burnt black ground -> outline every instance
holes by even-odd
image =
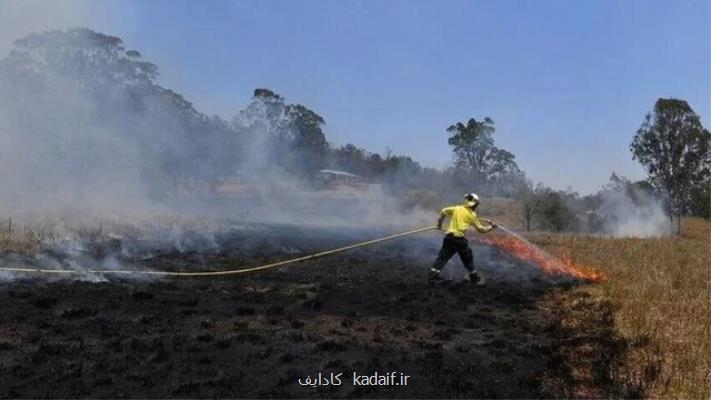
[[[565,385],[575,385],[576,360],[568,360],[575,352],[560,352],[561,344],[582,334],[560,326],[561,315],[539,306],[549,291],[564,292],[567,287],[537,279],[506,279],[490,270],[492,259],[479,258],[479,266],[493,278],[483,289],[465,284],[426,285],[426,266],[435,255],[438,237],[431,237],[386,244],[268,272],[239,277],[159,280],[153,281],[117,280],[98,282],[28,278],[2,283],[0,296],[0,397],[104,398],[207,397],[431,397],[527,398],[571,395]],[[326,241],[320,236],[285,231],[271,241],[237,236],[222,237],[223,242],[235,244],[208,251],[163,251],[144,261],[144,267],[171,269],[221,269],[237,265],[251,265],[349,242],[367,234],[359,233]],[[408,386],[380,387],[352,386],[352,371],[364,374],[398,371],[410,375]],[[343,372],[343,385],[336,387],[301,387],[297,380],[319,373]],[[591,381],[597,396],[621,395],[613,382]],[[605,369],[621,350],[619,341],[612,339],[598,350],[612,352],[600,366]],[[454,271],[462,268],[456,260],[447,267]],[[609,319],[594,322],[612,324]]]

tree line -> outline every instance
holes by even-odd
[[[623,193],[640,207],[650,198],[662,200],[669,216],[696,215],[709,218],[711,210],[709,134],[687,102],[676,99],[659,99],[632,139],[630,150],[650,174],[646,181],[632,182],[613,174],[609,184],[594,195],[581,196],[571,190],[561,191],[531,182],[517,164],[515,155],[495,144],[495,122],[489,117],[453,123],[441,132],[452,148],[453,164],[443,170],[425,167],[406,155],[371,152],[352,144],[334,146],[325,136],[326,119],[305,105],[291,103],[268,87],[254,90],[250,104],[229,120],[199,112],[183,95],[157,84],[158,66],[143,59],[138,51],[125,49],[122,39],[82,28],[31,34],[16,41],[12,52],[0,61],[0,89],[2,106],[19,116],[13,127],[47,150],[41,156],[53,159],[46,164],[80,182],[98,182],[106,177],[105,164],[117,157],[110,147],[115,141],[138,156],[125,162],[146,181],[146,190],[156,198],[197,191],[204,182],[248,175],[272,176],[276,173],[310,184],[319,169],[338,169],[358,174],[402,199],[403,205],[433,208],[460,198],[463,191],[475,190],[486,197],[516,198],[521,207],[522,223],[527,229],[576,230],[598,231],[609,216],[599,206],[614,193]],[[43,169],[28,168],[20,173],[23,179],[42,181]],[[69,110],[70,93],[78,93],[89,105],[77,103]],[[91,130],[93,136],[75,136],[78,130]],[[75,152],[78,141],[90,151]],[[109,139],[99,142],[96,136],[104,132]]]

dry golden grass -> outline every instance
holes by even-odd
[[[681,237],[649,239],[625,238],[608,238],[578,235],[537,234],[528,236],[531,241],[555,255],[569,254],[576,261],[601,269],[606,275],[606,282],[577,289],[603,301],[608,301],[614,305],[615,331],[632,344],[625,355],[623,364],[616,378],[626,380],[628,384],[645,387],[647,396],[657,398],[709,398],[711,394],[711,222],[698,219],[685,219]],[[648,365],[658,365],[658,370],[650,371]]]
[[[16,226],[14,231],[9,231],[5,225],[3,228],[0,232],[0,252],[4,252],[20,254],[29,256],[35,254],[41,250],[43,237],[39,232],[25,229],[19,232]]]

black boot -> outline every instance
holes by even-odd
[[[440,273],[441,271],[434,268],[431,268],[429,272],[428,279],[428,283],[430,284],[434,284],[442,282],[442,277],[441,279]]]
[[[476,285],[479,286],[483,286],[486,284],[486,280],[480,275],[475,271],[471,271],[469,275],[470,281],[471,283]]]

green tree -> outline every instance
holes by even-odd
[[[711,218],[711,186],[707,183],[694,188],[691,190],[690,203],[690,210],[693,215],[708,219]]]
[[[453,148],[455,166],[459,169],[475,175],[473,179],[483,181],[486,175],[488,164],[487,160],[495,149],[494,142],[492,136],[495,131],[494,123],[492,119],[486,117],[482,122],[472,118],[465,124],[460,121],[446,129],[450,136],[447,143]]]
[[[57,176],[83,187],[92,185],[112,190],[113,171],[136,169],[144,190],[157,197],[193,191],[203,182],[233,172],[240,148],[239,135],[217,117],[211,118],[199,112],[182,95],[157,84],[158,68],[153,63],[143,60],[139,51],[125,49],[122,39],[83,28],[34,33],[15,41],[9,56],[0,60],[0,107],[19,120],[33,122],[17,127],[23,131],[18,137],[36,151],[36,157],[44,161],[37,167],[18,168],[28,175],[26,181],[46,180],[45,188],[66,183],[49,177]]]
[[[562,231],[573,231],[579,228],[576,214],[570,207],[568,203],[575,200],[574,195],[560,191],[550,191],[544,196],[540,211],[541,222],[545,228],[559,232]]]
[[[466,123],[459,122],[449,127],[447,131],[450,135],[448,142],[453,149],[455,167],[459,170],[457,175],[465,179],[464,184],[482,185],[490,189],[499,188],[505,184],[512,182],[514,177],[519,177],[521,172],[517,165],[513,154],[496,146],[492,136],[495,132],[494,121],[487,117],[482,122],[472,118]]]
[[[274,137],[285,135],[288,128],[289,119],[286,114],[287,105],[283,97],[268,89],[258,88],[253,91],[252,101],[245,109],[240,111],[232,121],[232,125],[236,128],[250,131],[254,135],[268,135]]]
[[[527,232],[531,230],[531,224],[533,220],[541,211],[547,197],[551,195],[551,190],[540,183],[535,188],[529,180],[520,180],[516,187],[515,193],[515,197],[521,205],[522,215]]]
[[[299,104],[294,105],[289,105],[286,110],[286,114],[291,122],[290,136],[288,139],[291,148],[294,152],[294,156],[292,160],[293,167],[298,168],[308,175],[311,175],[324,166],[329,146],[327,142],[322,128],[325,124],[325,120],[320,115],[308,108]]]
[[[95,89],[118,84],[126,85],[153,84],[158,75],[157,65],[140,59],[141,55],[138,51],[125,49],[120,38],[99,33],[86,28],[74,28],[63,31],[48,31],[30,34],[14,42],[15,48],[5,62],[19,70],[27,71],[30,66],[33,73],[39,78],[45,79],[54,74],[68,78],[83,87]]]
[[[323,130],[326,121],[318,114],[312,110],[300,104],[288,104],[282,96],[268,89],[259,88],[254,91],[251,104],[233,119],[233,126],[239,129],[247,131],[251,137],[252,145],[252,152],[263,153],[258,156],[259,162],[255,166],[260,169],[276,166],[290,173],[309,176],[325,165],[329,149]],[[253,153],[251,157],[256,158]]]
[[[358,147],[351,143],[349,143],[333,150],[335,164],[335,168],[360,175],[366,175],[369,169],[368,162],[368,155],[366,150]],[[381,162],[383,160],[377,160]]]
[[[633,154],[633,158],[638,160],[648,172],[650,183],[667,197],[671,229],[674,230],[674,216],[677,217],[676,233],[680,233],[680,217],[686,210],[692,189],[702,184],[708,179],[709,171],[708,154],[711,135],[702,125],[699,118],[686,101],[675,99],[660,99],[656,102],[652,112],[648,113],[633,138],[630,148]]]

